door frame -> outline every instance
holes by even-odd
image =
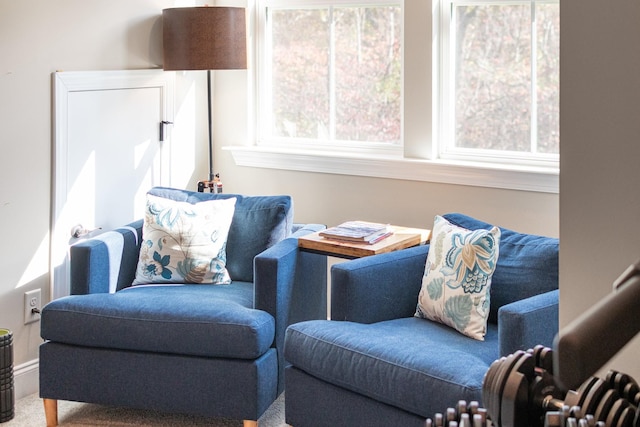
[[[69,230],[59,230],[57,226],[58,220],[67,201],[67,167],[67,154],[69,135],[69,97],[73,92],[119,90],[149,88],[160,88],[162,109],[161,116],[163,121],[174,122],[175,73],[156,69],[135,70],[86,71],[52,72],[52,80],[54,104],[53,128],[52,199],[50,226],[50,287],[52,300],[68,294],[68,285],[70,276],[68,261],[68,246],[65,254],[60,253],[63,249],[56,245],[63,235],[68,235]],[[163,153],[161,168],[169,172],[170,168],[169,158],[170,147],[162,144],[160,149]],[[56,265],[61,258],[65,259],[64,263]],[[169,131],[164,135],[170,135]]]

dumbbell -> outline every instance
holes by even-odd
[[[557,409],[563,405],[562,400],[564,396],[560,389],[556,386],[553,376],[553,361],[551,349],[543,346],[538,346],[527,351],[519,351],[493,362],[486,375],[483,384],[483,400],[492,420],[497,426],[508,427],[536,427],[542,425],[542,420],[545,412],[550,409]]]
[[[565,396],[553,377],[552,350],[539,346],[526,352],[519,351],[496,361],[489,368],[483,384],[483,400],[486,406],[491,420],[499,427],[567,426],[586,427],[602,425],[609,427],[640,427],[640,412],[637,407],[640,402],[640,387],[630,376],[611,370],[604,379],[591,377],[580,386],[577,391],[569,390]]]
[[[478,401],[472,401],[468,403],[461,399],[457,404],[455,408],[448,408],[444,413],[436,413],[433,418],[427,418],[425,422],[425,427],[492,427],[495,425],[487,418],[487,410],[479,405]]]
[[[604,379],[592,377],[583,383],[577,391],[568,391],[565,400],[565,404],[570,407],[579,407],[582,414],[590,414],[598,421],[604,422],[606,426],[616,427],[631,426],[640,426],[638,403],[640,399],[640,389],[635,381],[628,375],[613,370],[608,372]]]

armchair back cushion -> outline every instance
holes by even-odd
[[[500,227],[501,232],[500,245],[500,253],[495,270],[493,274],[490,292],[490,311],[488,321],[492,323],[497,323],[499,308],[507,304],[558,288],[558,279],[559,263],[558,258],[559,240],[555,238],[520,233]],[[489,230],[494,226],[463,214],[454,213],[443,215],[447,220],[461,227],[472,230],[480,228]]]
[[[148,193],[155,196],[178,201],[193,203],[209,200],[236,198],[235,210],[229,231],[227,242],[227,257],[226,268],[232,280],[249,282],[253,282],[253,259],[257,255],[290,235],[292,231],[293,221],[293,203],[290,196],[245,196],[233,194],[220,194],[201,192],[195,192],[162,187],[154,187]]]

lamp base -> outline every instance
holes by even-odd
[[[209,190],[209,192],[218,194],[223,192],[223,186],[218,173],[212,180],[204,180],[198,182],[198,192],[204,192],[207,187]]]

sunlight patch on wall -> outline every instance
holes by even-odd
[[[182,187],[186,187],[192,177],[195,166],[197,137],[196,132],[197,127],[196,122],[197,113],[196,108],[197,101],[201,100],[196,95],[196,90],[198,86],[194,80],[194,73],[183,72],[176,74],[179,97],[176,97],[175,125],[172,127],[171,142],[172,140],[170,160],[172,167],[171,180],[172,186]],[[205,146],[207,141],[203,139],[199,143]],[[201,108],[207,108],[205,103]]]
[[[29,263],[22,275],[16,286],[16,289],[29,284],[40,277],[48,274],[49,264],[49,244],[50,234],[46,233]]]

